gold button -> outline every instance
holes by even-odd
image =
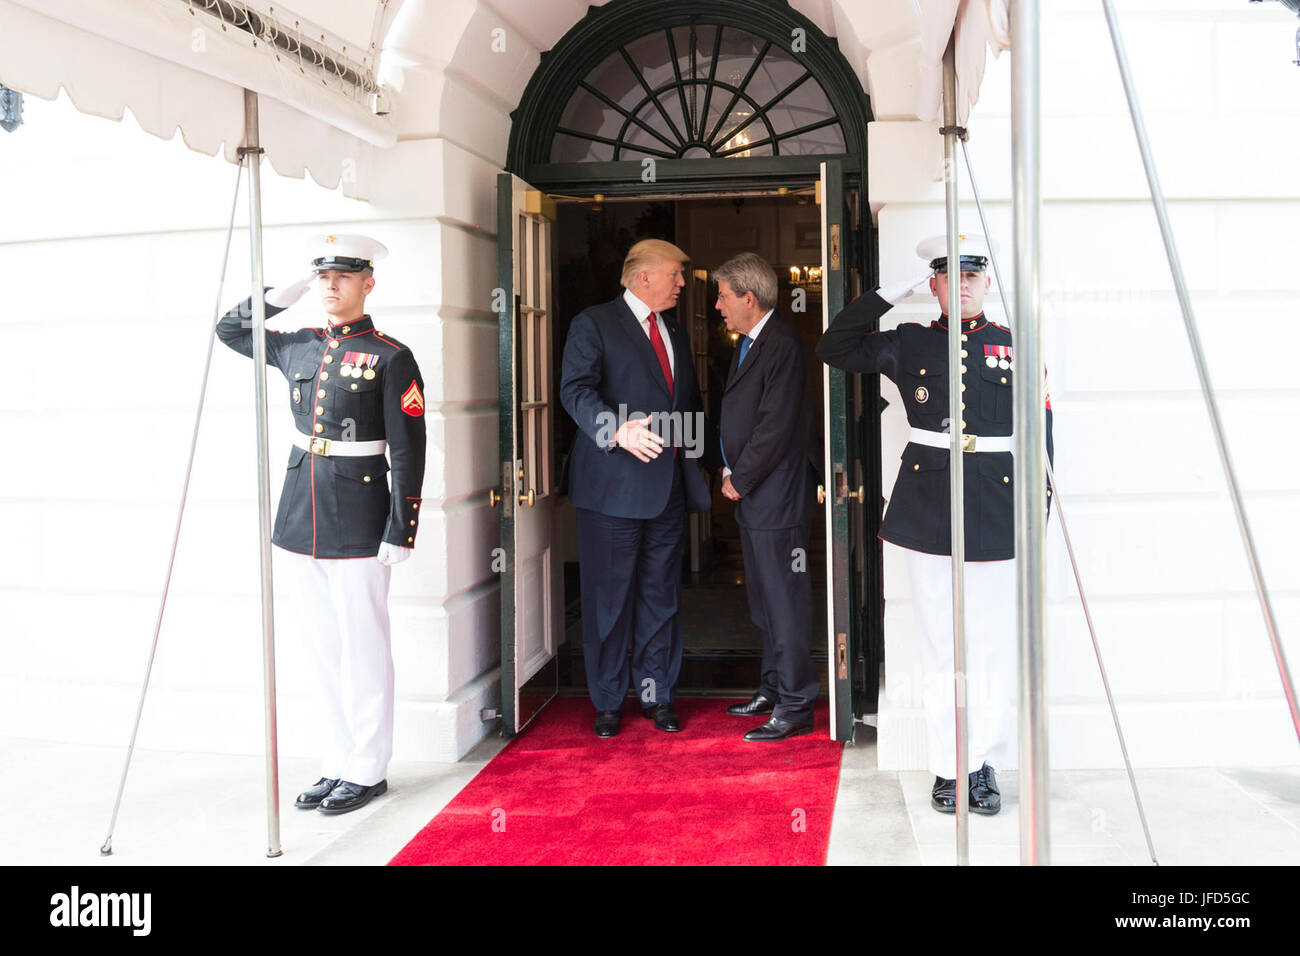
[[[960,403],[960,407],[963,411],[967,405],[963,402]]]
[[[926,373],[926,369],[922,367],[919,371],[919,375],[924,376]]]
[[[1047,496],[1050,497],[1052,493],[1052,491],[1049,487],[1049,489],[1047,489]]]
[[[962,349],[960,352],[960,357],[964,359],[968,357],[968,353],[966,349]]]
[[[318,399],[323,399],[326,395],[326,390],[322,389],[318,389],[317,395]]]
[[[352,383],[354,384],[351,384],[351,390],[358,390],[358,386],[356,383]]]
[[[961,391],[965,391],[966,390],[966,386],[963,382],[961,385]]]
[[[963,430],[967,427],[967,423],[963,420],[961,423],[961,429]]]
[[[914,464],[914,471],[919,471],[919,462],[918,464]]]
[[[412,503],[412,506],[413,510],[418,510],[419,504],[417,503]]]
[[[316,406],[315,410],[315,414],[319,416],[324,414],[324,410],[322,406]]]
[[[380,337],[384,337],[384,333],[380,332],[375,332],[376,335]]]
[[[416,521],[411,519],[410,524],[413,528],[416,524]]]
[[[967,372],[967,368],[964,364],[960,366],[960,369],[962,373],[966,373]]]
[[[327,381],[329,378],[329,373],[323,370],[320,374],[320,381]]]
[[[408,543],[413,543],[413,537],[408,537]]]
[[[1004,476],[1003,480],[1005,484],[1009,484],[1010,480],[1009,476]]]
[[[350,326],[344,326],[342,329],[343,334],[348,334],[350,331]]]
[[[336,340],[331,341],[329,347],[332,349],[337,349],[340,343]]]
[[[974,329],[975,329],[977,325],[977,321],[976,320],[972,320],[969,325],[969,328]]]
[[[321,433],[323,430],[323,424],[317,422],[314,426],[314,431],[317,433]]]
[[[961,341],[965,342],[968,341],[968,337],[966,334],[962,334],[961,337]]]
[[[1001,377],[1001,384],[1007,384],[1008,381],[1006,377],[1004,376],[1005,377]]]
[[[363,475],[363,482],[368,483],[372,482],[371,481],[371,477],[369,475],[365,475],[364,477]]]
[[[330,355],[326,355],[324,358],[324,364],[331,364],[334,358]]]

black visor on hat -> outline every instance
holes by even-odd
[[[986,270],[988,260],[981,256],[968,256],[964,255],[960,257],[961,271],[976,271],[981,272]],[[947,273],[947,257],[940,257],[931,261],[930,265],[936,273]]]
[[[350,257],[337,256],[335,257],[326,257],[314,259],[312,264],[315,271],[324,271],[331,270],[343,272],[359,272],[372,265],[369,260]]]

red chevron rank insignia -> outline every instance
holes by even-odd
[[[401,398],[401,408],[407,414],[413,417],[419,417],[423,415],[425,408],[425,403],[417,381],[413,380]]]

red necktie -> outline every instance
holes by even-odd
[[[649,316],[649,338],[660,363],[670,395],[673,393],[674,383],[671,367],[666,349],[658,327],[657,316],[652,312]]]

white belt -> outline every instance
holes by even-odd
[[[363,441],[350,441],[332,440],[296,433],[294,439],[295,445],[316,455],[328,457],[364,457],[384,454],[387,446],[385,440]]]
[[[962,450],[969,453],[978,452],[1013,452],[1014,436],[979,436],[962,433]],[[950,448],[950,434],[911,427],[909,438],[910,442],[927,446],[946,449]]]

